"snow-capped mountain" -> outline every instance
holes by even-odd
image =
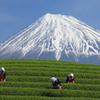
[[[26,28],[8,39],[4,42],[0,44],[0,58],[18,58],[37,59],[59,60],[70,61],[74,61],[83,63],[87,63],[100,64],[99,60],[100,54],[100,31],[95,29],[91,27],[79,20],[71,16],[69,16],[58,14],[49,14],[49,13],[45,15],[37,20],[37,21],[30,25]]]

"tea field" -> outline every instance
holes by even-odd
[[[5,68],[7,73],[6,82],[0,82],[0,100],[100,100],[100,65],[83,64],[72,62],[61,61],[47,60],[42,60],[24,59],[0,59],[0,67],[4,67]],[[50,82],[50,78],[53,77],[55,77],[60,79],[61,80],[63,89],[61,90],[57,90],[52,88],[52,83]],[[75,76],[75,84],[70,84],[66,83],[66,75],[71,74],[69,73],[73,73]]]

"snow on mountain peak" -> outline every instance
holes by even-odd
[[[22,58],[30,52],[37,52],[38,58],[42,53],[47,52],[54,52],[55,55],[54,55],[57,60],[58,60],[61,58],[62,54],[64,51],[67,57],[72,51],[77,57],[79,54],[92,55],[100,55],[100,32],[77,19],[71,16],[69,16],[58,14],[53,14],[47,13],[47,14],[37,20],[37,21],[30,25],[26,28],[13,36],[1,44],[1,48],[0,51],[4,52],[3,53],[2,55],[8,53],[13,53],[20,50],[22,54],[21,56]],[[10,50],[8,51],[4,50],[6,49]]]

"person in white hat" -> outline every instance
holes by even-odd
[[[60,87],[61,86],[61,82],[58,78],[52,77],[50,80],[51,83],[52,81],[53,88],[56,89]]]
[[[74,75],[72,72],[71,74],[67,75],[65,76],[67,76],[66,83],[75,83],[74,80],[75,82]]]
[[[4,68],[2,68],[4,67],[0,68],[0,81],[6,81],[6,72]]]

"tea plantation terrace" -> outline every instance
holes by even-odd
[[[7,75],[7,81],[5,82],[0,82],[0,100],[100,100],[100,65],[83,64],[79,63],[62,61],[46,60],[42,60],[24,59],[0,59],[0,67],[4,67],[6,69]],[[60,79],[61,80],[63,89],[61,90],[57,90],[52,88],[52,83],[50,82],[50,78],[53,77],[55,77]],[[67,84],[66,81],[66,75],[72,73],[74,73],[75,77],[75,84]]]

